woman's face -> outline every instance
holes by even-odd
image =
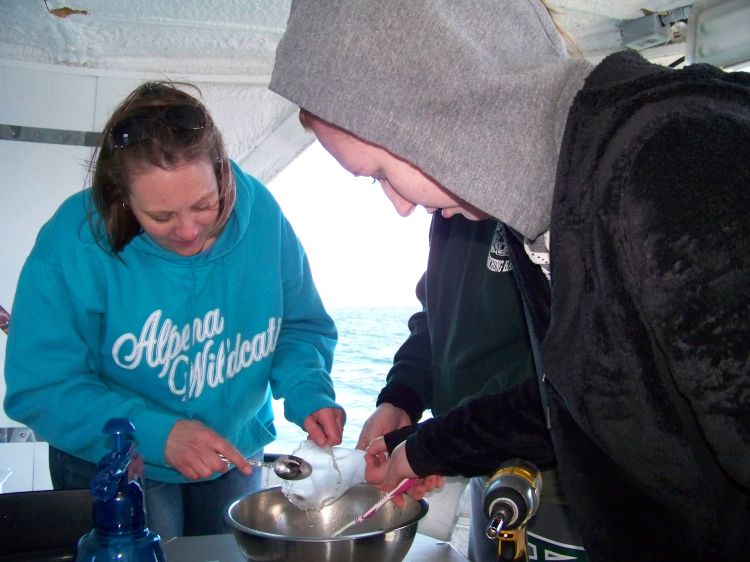
[[[185,163],[172,170],[164,170],[158,167],[149,167],[135,174],[131,183],[128,204],[144,231],[162,248],[183,256],[194,255],[211,246],[214,241],[210,231],[217,219],[219,211],[219,195],[217,179],[212,164],[206,160],[200,160],[195,162]]]
[[[323,147],[346,169],[356,176],[368,176],[378,180],[384,192],[401,216],[409,216],[419,204],[423,206],[430,214],[440,209],[444,217],[449,218],[456,214],[461,214],[471,220],[484,220],[488,215],[449,192],[416,167],[397,157],[387,150],[377,145],[372,144],[314,117],[310,122],[310,127]]]

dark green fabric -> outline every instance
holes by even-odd
[[[436,213],[431,226],[428,267],[417,288],[417,294],[424,308],[409,320],[410,336],[395,355],[394,364],[387,378],[388,382],[377,403],[388,402],[404,408],[416,422],[424,409],[431,409],[433,415],[442,415],[469,397],[505,390],[533,375],[534,369],[521,301],[501,234],[497,234],[498,223],[494,220],[471,221],[460,215],[447,219]]]

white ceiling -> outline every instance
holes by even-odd
[[[268,90],[276,46],[285,28],[291,0],[46,0],[4,0],[0,0],[0,59],[39,65],[52,65],[64,69],[125,78],[157,79],[161,78],[196,83],[223,134],[231,157],[268,182],[312,140],[296,123],[295,108],[285,100]],[[65,18],[49,12],[67,8],[76,11]]]
[[[285,28],[291,0],[46,0],[50,9],[67,8],[87,11],[86,15],[75,13],[63,18],[57,17],[48,11],[43,0],[2,0],[0,24],[0,51],[3,57],[44,63],[135,71],[159,71],[168,74],[196,74],[267,77],[271,72],[275,48]]]
[[[46,0],[5,0],[0,0],[0,59],[116,73],[167,77],[171,79],[198,82],[225,136],[233,157],[264,169],[260,176],[268,180],[310,141],[294,123],[295,108],[266,89],[272,71],[275,49],[284,29],[291,0]],[[549,0],[549,5],[558,12],[558,19],[586,56],[595,61],[620,47],[620,28],[623,21],[684,5],[691,0]],[[653,59],[662,54],[673,59],[683,52],[678,45],[652,50]],[[61,18],[48,10],[67,9],[84,11]]]
[[[694,4],[693,0],[548,0],[548,4],[556,11],[556,20],[574,40],[586,57],[596,62],[608,54],[622,48],[621,29],[624,22],[655,13],[663,13]],[[684,42],[649,49],[643,53],[647,58],[660,62],[669,62],[684,54]]]

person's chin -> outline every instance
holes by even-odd
[[[442,210],[442,215],[446,218],[461,214],[465,218],[471,221],[481,221],[490,218],[489,215],[475,208],[468,209],[460,207],[445,209]]]
[[[177,242],[173,242],[168,249],[177,254],[183,256],[190,256],[195,255],[199,253],[204,246],[196,241],[188,244]]]

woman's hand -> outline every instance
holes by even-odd
[[[169,466],[177,470],[187,479],[194,480],[209,478],[213,473],[225,473],[229,467],[228,461],[233,464],[245,474],[249,475],[252,471],[252,467],[245,458],[232,444],[217,433],[198,421],[190,420],[178,420],[174,425],[168,436],[164,452],[165,459]]]
[[[425,494],[436,488],[443,487],[444,477],[440,475],[431,475],[423,478],[419,478],[409,464],[405,449],[405,441],[398,445],[388,457],[384,439],[375,439],[366,450],[367,454],[365,458],[366,463],[365,478],[367,482],[377,486],[382,491],[386,492],[396,488],[404,478],[417,478],[418,482],[406,493],[418,500],[423,498]],[[394,496],[393,503],[400,507],[405,506],[405,499],[399,496]]]
[[[364,424],[355,449],[366,450],[369,444],[374,440],[394,430],[410,425],[412,422],[406,411],[386,402],[377,407],[375,411],[371,414]]]
[[[332,446],[340,444],[342,440],[344,421],[344,412],[339,408],[328,407],[320,409],[312,413],[304,420],[303,427],[308,433],[308,439],[312,440],[317,446]]]

